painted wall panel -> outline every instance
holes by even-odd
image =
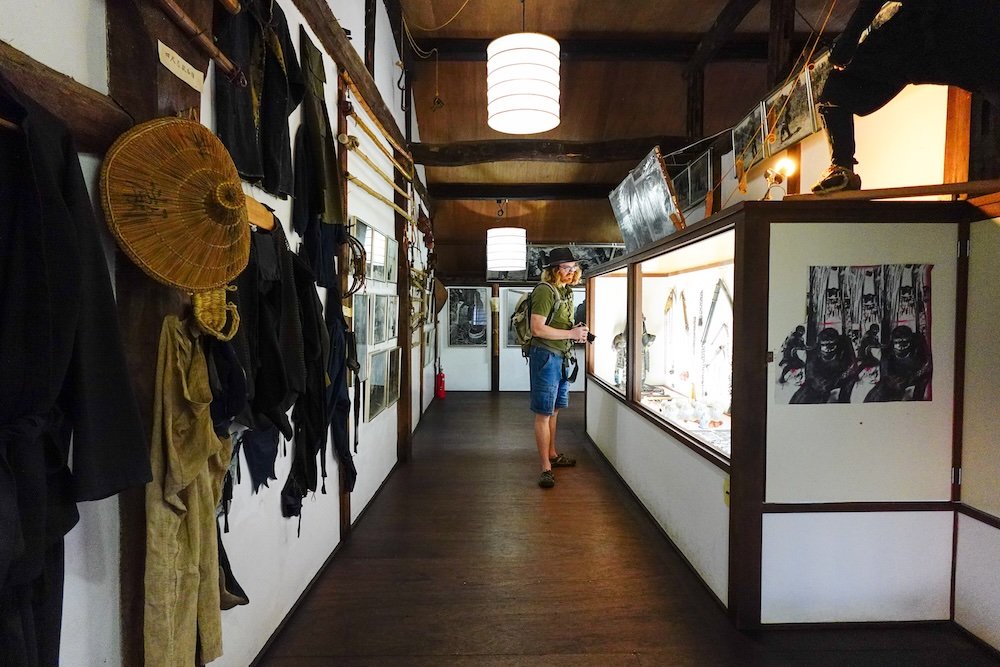
[[[953,512],[837,513],[768,514],[763,517],[762,587],[761,617],[762,623],[810,623],[943,620],[949,619],[952,524]]]
[[[955,597],[955,621],[960,625],[996,649],[1000,651],[1000,570],[996,567],[1000,559],[1000,530],[966,516],[958,515],[958,540],[956,558]]]
[[[954,341],[957,227],[953,225],[875,223],[871,224],[772,224],[769,311],[769,346],[775,361],[769,365],[767,385],[761,389],[768,395],[767,502],[800,502],[946,500],[950,499],[951,433],[955,345]],[[933,401],[804,405],[777,404],[775,397],[776,377],[783,339],[799,324],[805,324],[809,266],[830,266],[909,263],[932,264],[932,303]]]
[[[729,509],[725,502],[723,489],[727,474],[687,448],[616,400],[603,388],[590,381],[586,394],[588,435],[717,597],[726,605],[728,598]]]
[[[964,503],[1000,517],[1000,448],[996,425],[996,398],[1000,393],[1000,356],[996,349],[997,325],[1000,320],[1000,283],[997,279],[997,268],[1000,264],[1000,219],[976,222],[971,229],[972,250],[969,263],[969,291],[965,378],[962,477],[961,499]]]

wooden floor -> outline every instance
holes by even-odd
[[[398,467],[258,664],[269,667],[316,667],[321,665],[442,666],[556,665],[561,666],[733,666],[886,667],[998,665],[1000,661],[946,625],[919,625],[888,629],[774,630],[749,636],[736,631],[717,604],[623,487],[583,434],[582,395],[573,395],[571,407],[560,414],[560,449],[579,458],[577,467],[557,470],[554,490],[536,487],[538,470],[526,394],[451,393],[431,406],[414,436],[412,463]]]

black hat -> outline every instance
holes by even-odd
[[[544,267],[549,268],[567,262],[577,262],[578,260],[573,254],[569,247],[558,247],[552,249],[548,254]]]

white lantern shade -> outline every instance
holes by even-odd
[[[494,228],[487,230],[487,271],[518,271],[526,269],[526,228]]]
[[[487,77],[488,125],[496,131],[511,134],[533,134],[548,131],[558,126],[560,119],[559,90],[559,43],[552,38],[539,33],[514,33],[492,40],[487,49]]]

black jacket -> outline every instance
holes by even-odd
[[[63,536],[78,522],[77,501],[101,499],[151,479],[148,448],[127,372],[110,278],[95,218],[72,139],[63,124],[0,77],[0,115],[19,124],[20,131],[0,130],[0,498],[0,652],[5,664],[57,664],[62,579],[40,583],[49,551],[61,552]],[[30,606],[13,604],[12,600],[32,598]],[[37,622],[42,616],[56,620],[47,627]],[[34,631],[11,634],[17,625]]]

